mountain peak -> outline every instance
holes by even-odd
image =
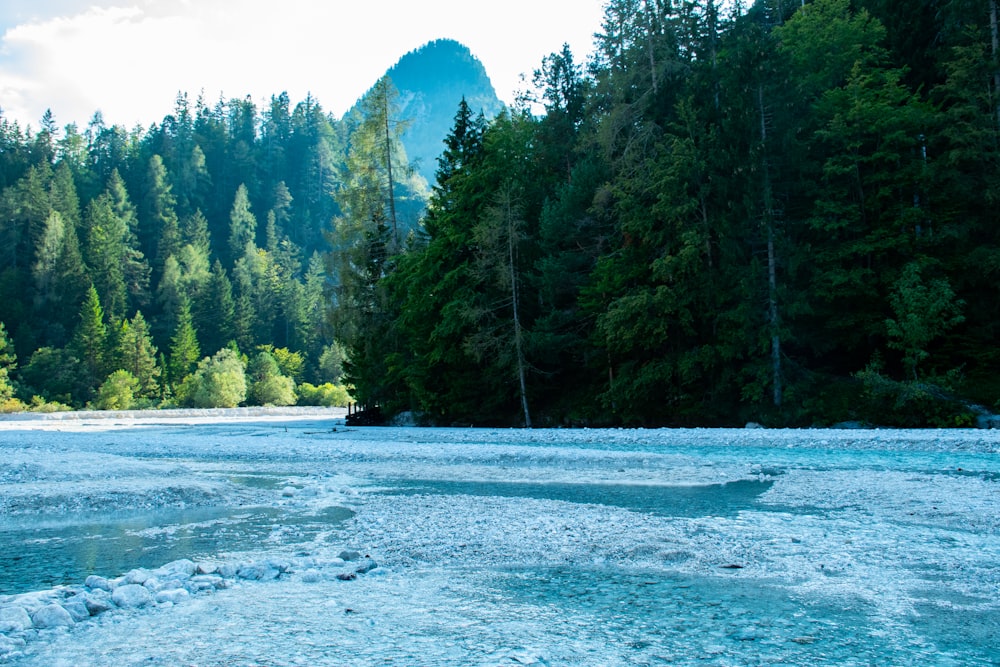
[[[495,116],[503,107],[483,65],[468,47],[453,39],[438,39],[429,42],[403,56],[387,73],[400,94],[400,117],[411,124],[403,136],[403,143],[411,162],[430,184],[434,182],[437,160],[443,149],[443,142],[452,127],[459,104],[463,97],[474,112],[481,112],[488,118]]]

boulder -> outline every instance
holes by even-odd
[[[20,632],[31,628],[33,624],[31,618],[25,609],[17,605],[8,605],[0,607],[0,633],[5,633]]]
[[[188,559],[180,559],[167,564],[153,570],[152,574],[162,580],[188,579],[197,572],[198,566],[192,561]]]
[[[123,578],[123,583],[127,585],[132,584],[143,584],[152,576],[150,572],[143,568],[138,568],[127,573]]]
[[[91,615],[90,611],[85,602],[80,596],[76,596],[64,602],[60,605],[68,612],[75,622],[87,620]]]
[[[108,592],[112,592],[112,585],[107,578],[95,575],[89,575],[85,581],[85,585],[92,590],[103,590]]]
[[[69,612],[61,606],[53,603],[42,607],[35,612],[31,618],[33,624],[36,629],[49,629],[61,627],[69,627],[73,626],[75,622]]]
[[[377,563],[370,558],[366,558],[359,566],[355,568],[355,572],[359,574],[366,574],[371,571],[377,568]]]
[[[225,579],[216,575],[196,575],[187,581],[184,587],[191,593],[197,593],[203,591],[221,589],[226,588],[227,584]]]
[[[241,579],[250,580],[272,580],[277,578],[280,574],[279,570],[271,566],[271,564],[266,562],[258,562],[254,563],[246,563],[241,565],[237,572],[237,577]]]
[[[100,589],[94,590],[81,596],[91,616],[98,615],[107,611],[112,608],[111,596],[107,591]]]
[[[162,590],[156,594],[155,601],[160,604],[170,602],[168,603],[176,604],[191,597],[190,594],[185,588],[177,588],[179,589],[167,590]]]
[[[116,588],[112,595],[112,601],[119,607],[128,609],[144,607],[153,603],[153,597],[149,590],[143,586],[138,584],[125,584]]]

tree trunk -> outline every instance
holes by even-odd
[[[779,330],[779,311],[777,293],[776,265],[777,261],[775,245],[773,198],[770,180],[766,146],[767,138],[767,126],[762,85],[758,85],[758,91],[763,169],[763,185],[764,221],[767,237],[768,271],[768,317],[771,336],[771,358],[773,391],[772,396],[774,407],[781,407],[783,398],[781,370],[781,342]]]
[[[399,243],[394,193],[394,183],[392,171],[392,141],[390,129],[389,106],[387,83],[383,79],[383,103],[386,157],[386,163],[388,182],[388,194],[393,237],[393,249],[397,250]]]
[[[994,70],[993,79],[993,97],[997,119],[998,130],[1000,130],[1000,52],[1000,33],[998,33],[998,12],[996,0],[989,0],[991,35],[991,42],[993,65]]]
[[[510,276],[513,316],[515,349],[521,401],[526,428],[532,428],[532,424],[527,397],[526,378],[526,361],[523,342],[523,331],[521,325],[519,311],[519,293],[516,260],[517,256],[516,247],[516,232],[514,228],[514,217],[509,198],[504,202],[508,241],[508,257]]]

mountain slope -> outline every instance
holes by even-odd
[[[459,104],[463,96],[474,111],[482,111],[487,118],[495,116],[503,107],[482,64],[467,47],[454,40],[442,39],[430,42],[403,56],[387,73],[400,93],[400,118],[410,123],[403,137],[403,143],[412,166],[433,185],[438,157],[443,149],[443,141],[452,127]]]

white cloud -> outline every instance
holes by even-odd
[[[482,60],[501,98],[510,101],[519,87],[519,74],[528,74],[540,64],[542,57],[569,42],[581,62],[591,47],[591,35],[599,28],[602,0],[509,0],[501,9],[477,7],[465,0],[438,0],[434,2],[379,0],[351,4],[302,0],[198,0],[134,0],[139,4],[97,7],[13,27],[4,34],[0,46],[0,105],[5,117],[35,125],[47,107],[52,109],[59,124],[75,122],[82,126],[99,108],[109,123],[149,125],[170,112],[178,90],[193,98],[203,91],[210,104],[220,97],[250,97],[259,103],[285,90],[295,103],[311,92],[326,109],[341,114],[402,55],[433,39],[448,37],[462,41]]]

